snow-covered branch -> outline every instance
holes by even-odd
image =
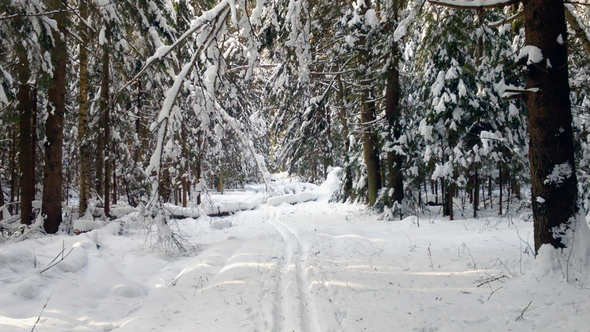
[[[146,175],[149,176],[154,172],[156,173],[155,179],[152,185],[152,196],[148,206],[154,202],[158,196],[157,192],[159,185],[158,183],[164,142],[167,130],[169,117],[173,106],[185,79],[198,60],[202,50],[207,49],[221,28],[230,11],[228,8],[218,16],[216,16],[218,25],[211,31],[206,40],[201,47],[194,52],[189,63],[185,64],[182,70],[176,78],[173,85],[167,93],[167,94],[157,120],[153,125],[153,129],[159,125],[157,145],[155,150],[150,159],[150,163],[146,169]]]
[[[565,15],[566,19],[572,28],[575,32],[576,37],[579,38],[582,43],[587,54],[590,55],[590,38],[587,31],[583,28],[583,24],[580,20],[575,13],[572,5],[566,4],[565,7]]]
[[[507,6],[515,4],[521,1],[519,0],[429,0],[429,2],[435,5],[439,5],[459,9],[476,9],[480,8],[484,9],[489,8],[495,8]]]
[[[122,87],[119,92],[124,90],[140,78],[153,63],[165,57],[179,45],[183,43],[187,38],[193,34],[199,29],[205,25],[214,21],[223,15],[225,17],[227,16],[227,12],[230,8],[232,11],[232,16],[235,9],[232,5],[234,1],[224,0],[212,9],[204,13],[196,19],[191,22],[191,27],[172,44],[170,45],[164,45],[159,47],[152,56],[147,59],[146,63],[137,74]]]

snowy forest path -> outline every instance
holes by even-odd
[[[307,274],[307,266],[306,264],[308,251],[302,246],[300,238],[294,231],[281,221],[281,215],[274,212],[269,220],[280,234],[284,242],[285,248],[285,254],[282,265],[280,268],[281,280],[279,287],[278,298],[277,323],[276,330],[281,331],[304,331],[317,332],[321,331],[319,326],[315,303],[314,295],[310,292],[310,284]]]
[[[518,258],[522,247],[518,235],[531,229],[528,222],[505,223],[490,227],[489,221],[475,219],[416,223],[414,216],[398,221],[384,221],[362,206],[317,201],[292,205],[266,206],[220,218],[185,219],[174,222],[186,241],[199,248],[194,255],[171,257],[146,249],[145,236],[140,233],[123,236],[105,229],[75,237],[64,236],[0,246],[0,283],[5,284],[0,303],[0,331],[29,331],[48,296],[53,295],[36,329],[49,331],[128,332],[146,331],[247,332],[422,331],[484,331],[579,330],[580,326],[589,326],[590,292],[541,274],[538,267],[530,274],[533,259]],[[67,249],[76,243],[83,267],[68,272],[56,267],[40,275],[34,263],[45,266],[65,244]],[[529,302],[533,303],[522,318],[517,320]]]

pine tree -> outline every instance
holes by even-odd
[[[62,220],[62,169],[63,127],[65,114],[66,80],[68,54],[66,42],[68,18],[65,2],[56,0],[48,0],[47,7],[48,11],[55,11],[54,18],[57,23],[57,30],[52,30],[51,35],[54,43],[44,45],[45,49],[51,53],[53,69],[53,79],[47,93],[49,103],[48,103],[46,124],[45,160],[43,183],[42,212],[45,219],[44,226],[46,233],[56,233]]]
[[[562,236],[577,216],[579,207],[577,200],[577,181],[575,166],[571,108],[569,93],[567,50],[566,46],[567,34],[564,10],[564,2],[560,0],[532,0],[525,2],[523,8],[525,35],[525,46],[520,52],[520,56],[526,64],[527,80],[526,89],[522,91],[527,106],[529,118],[530,151],[529,155],[531,172],[533,213],[535,225],[535,248],[537,252],[543,244],[550,244],[555,248],[565,247]],[[464,7],[469,7],[469,4],[451,1],[447,2],[436,1],[435,3]]]

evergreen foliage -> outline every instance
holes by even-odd
[[[166,219],[158,210],[166,203],[199,205],[206,190],[222,191],[258,181],[265,182],[272,196],[269,171],[284,171],[319,184],[334,166],[341,166],[341,188],[332,199],[369,204],[389,219],[420,212],[429,204],[443,204],[443,214],[455,217],[456,199],[469,200],[475,213],[498,203],[499,212],[521,199],[521,187],[535,186],[529,156],[530,133],[526,101],[532,90],[522,90],[539,65],[526,39],[522,5],[488,9],[458,9],[418,0],[366,0],[329,2],[316,0],[199,1],[141,0],[104,1],[98,0],[21,0],[0,2],[0,143],[2,199],[4,218],[22,213],[21,223],[32,224],[40,210],[31,203],[42,198],[44,207],[54,203],[47,231],[70,230],[60,219],[62,202],[70,206],[80,190],[86,199],[74,213],[110,217],[109,205],[120,203],[157,209],[144,214],[160,220],[157,227],[166,228]],[[575,37],[562,36],[555,41],[567,46],[579,197],[584,209],[590,208],[589,127],[585,114],[589,105],[588,64],[590,53],[588,14],[580,4],[567,4],[564,12]],[[61,174],[59,184],[48,182],[48,174]],[[62,189],[49,193],[49,184]],[[492,202],[492,191],[501,193]],[[453,5],[451,0],[437,4]]]

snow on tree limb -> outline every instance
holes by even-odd
[[[572,28],[575,32],[575,36],[580,39],[582,43],[587,54],[590,55],[590,38],[587,30],[583,28],[584,26],[579,17],[575,14],[573,6],[569,4],[565,4],[565,15],[566,19]]]
[[[406,35],[408,26],[413,22],[420,11],[421,11],[422,7],[426,1],[420,0],[418,1],[420,2],[415,8],[415,9],[410,12],[407,17],[402,20],[398,25],[394,32],[394,42],[398,42],[400,40]]]
[[[214,104],[215,108],[225,122],[235,131],[243,134],[238,136],[244,145],[254,157],[258,168],[261,174],[266,187],[267,191],[270,189],[271,183],[271,175],[266,166],[266,164],[262,155],[256,153],[253,143],[251,139],[246,140],[245,136],[240,128],[238,121],[227,113],[219,103],[215,102]]]
[[[488,26],[492,28],[496,28],[508,23],[510,23],[515,20],[523,16],[523,12],[521,11],[511,16],[499,21],[489,23]]]
[[[173,85],[167,93],[167,94],[157,120],[152,126],[152,130],[159,126],[158,132],[157,145],[155,150],[150,159],[150,163],[146,169],[146,175],[150,176],[155,172],[154,182],[152,184],[152,196],[148,206],[154,202],[158,196],[159,178],[164,139],[166,135],[170,113],[184,81],[188,74],[195,65],[201,50],[207,49],[210,44],[214,39],[216,34],[220,31],[229,12],[228,8],[224,12],[214,18],[218,19],[219,26],[210,32],[204,44],[194,52],[189,63],[186,64],[176,78]]]
[[[174,49],[183,42],[190,36],[205,25],[214,21],[223,15],[225,18],[227,15],[228,6],[232,9],[232,15],[235,11],[235,3],[231,0],[224,0],[212,9],[203,13],[203,14],[191,22],[191,27],[184,33],[171,45],[164,45],[159,47],[152,56],[147,59],[146,63],[137,74],[122,87],[118,92],[122,91],[139,79],[140,76],[157,60],[159,60],[166,56]]]
[[[502,7],[515,4],[521,1],[519,0],[429,0],[429,2],[435,5],[445,6],[447,7],[459,9],[475,9],[482,8],[482,9]]]
[[[8,105],[9,101],[6,93],[3,86],[4,84],[8,88],[13,85],[12,84],[12,77],[8,72],[3,69],[1,65],[0,66],[0,105],[4,104]]]

